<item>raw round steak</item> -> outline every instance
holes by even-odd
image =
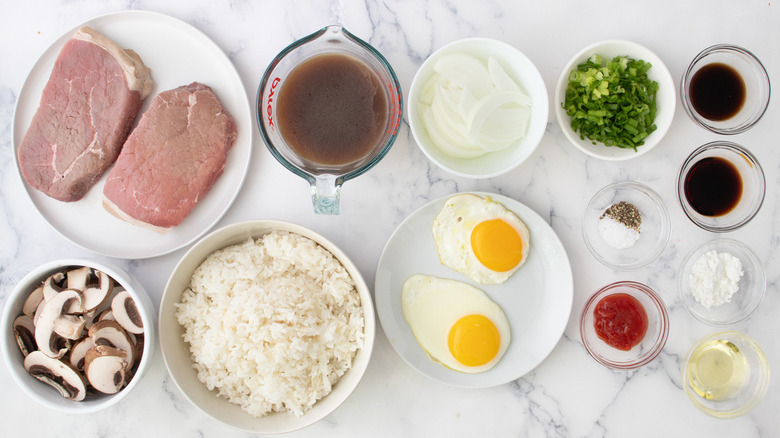
[[[82,27],[66,42],[57,59],[49,79],[43,91],[40,104],[18,149],[18,160],[22,176],[32,187],[59,201],[71,202],[81,199],[115,161],[137,117],[144,98],[150,93],[152,85],[150,71],[133,51],[123,49],[103,35],[87,27]]]
[[[237,136],[237,129],[233,119],[210,87],[196,82],[188,85],[160,93],[151,103],[150,108],[144,112],[137,126],[128,138],[116,163],[109,173],[104,189],[103,205],[111,213],[124,220],[163,232],[180,223],[206,194],[223,172],[227,155]]]

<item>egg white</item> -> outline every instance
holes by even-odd
[[[453,370],[465,373],[481,373],[489,370],[497,364],[506,351],[511,341],[510,325],[501,307],[480,290],[470,285],[454,280],[422,275],[412,275],[403,285],[401,297],[403,314],[418,342],[432,359]],[[498,329],[500,337],[499,351],[491,361],[481,366],[467,366],[460,363],[451,353],[448,344],[448,336],[453,324],[463,317],[476,314],[483,315],[492,321]]]
[[[486,198],[471,194],[459,194],[448,199],[434,220],[432,228],[433,235],[441,263],[451,269],[464,275],[481,284],[501,284],[511,277],[514,273],[524,265],[527,259],[530,247],[529,230],[520,218],[501,204]],[[508,271],[502,272],[495,271],[483,265],[477,258],[471,246],[471,233],[478,224],[491,219],[502,219],[516,230],[522,239],[523,245],[521,262]]]

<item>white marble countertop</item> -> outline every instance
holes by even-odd
[[[391,151],[373,170],[343,186],[341,216],[329,217],[313,215],[307,184],[275,161],[256,133],[249,175],[237,200],[217,226],[252,219],[282,219],[311,228],[339,245],[357,264],[369,285],[373,285],[378,259],[388,237],[406,216],[432,199],[462,191],[478,190],[504,194],[529,206],[545,218],[560,237],[571,261],[574,279],[574,304],[566,331],[549,357],[530,373],[511,383],[489,389],[469,390],[444,386],[414,371],[395,352],[380,329],[366,375],[352,396],[325,420],[289,436],[737,436],[780,436],[780,343],[778,279],[780,275],[780,228],[777,221],[780,154],[775,133],[780,106],[774,98],[764,118],[749,132],[728,138],[749,148],[758,157],[766,174],[767,196],[760,213],[747,226],[727,236],[748,243],[765,265],[768,293],[754,316],[732,327],[752,335],[765,350],[775,375],[766,399],[748,415],[735,420],[717,420],[695,410],[680,385],[682,358],[695,340],[718,329],[696,322],[684,309],[676,287],[682,257],[695,246],[716,236],[698,228],[684,216],[676,198],[675,179],[680,164],[696,146],[721,138],[693,124],[678,103],[675,121],[661,145],[639,159],[616,163],[591,159],[568,143],[551,112],[547,132],[535,153],[522,165],[503,176],[485,180],[470,180],[451,176],[430,163],[417,147],[405,122]],[[780,6],[768,1],[693,0],[520,2],[516,1],[301,1],[114,0],[106,2],[53,0],[42,2],[4,2],[0,28],[0,175],[0,302],[4,302],[14,283],[34,266],[52,259],[95,255],[68,242],[50,227],[29,201],[13,164],[11,132],[14,104],[29,70],[44,50],[67,30],[97,15],[127,9],[145,9],[164,13],[190,23],[213,39],[234,61],[252,101],[261,76],[273,56],[289,43],[327,24],[339,23],[380,50],[394,67],[406,94],[417,67],[437,48],[460,37],[489,36],[517,46],[538,66],[551,96],[562,68],[573,54],[594,41],[615,38],[633,40],[658,53],[678,82],[689,61],[701,50],[715,43],[734,43],[752,50],[764,63],[774,84],[780,84]],[[202,414],[183,397],[168,376],[159,351],[140,385],[120,404],[91,416],[69,416],[47,411],[18,389],[4,365],[0,365],[0,411],[3,417],[2,436],[239,436],[238,432]],[[583,348],[578,331],[579,313],[593,291],[616,280],[637,280],[657,289],[669,308],[671,327],[666,347],[655,361],[635,371],[613,371],[596,363]],[[647,184],[661,195],[672,217],[672,238],[660,258],[648,267],[634,272],[618,272],[600,265],[587,251],[581,233],[581,218],[589,198],[602,186],[625,179]],[[158,306],[167,277],[185,249],[146,260],[113,260],[139,279]]]

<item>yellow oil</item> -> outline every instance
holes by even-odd
[[[698,395],[709,400],[726,400],[739,391],[747,380],[749,369],[746,358],[736,345],[729,341],[715,339],[701,345],[692,353],[687,377],[691,386]]]

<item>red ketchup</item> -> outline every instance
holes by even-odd
[[[602,298],[597,304],[594,310],[594,327],[598,336],[609,345],[617,349],[627,351],[639,344],[646,334],[648,323],[648,319],[645,309],[637,299],[626,293],[617,293]]]

